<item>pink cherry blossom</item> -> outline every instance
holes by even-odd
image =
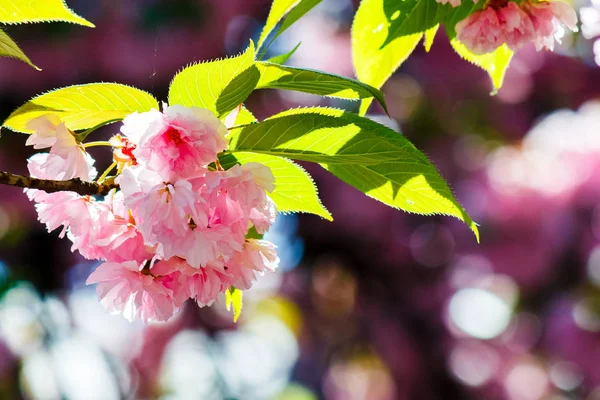
[[[31,146],[35,149],[39,149],[52,147],[57,142],[57,130],[61,130],[66,129],[57,114],[45,114],[29,121],[26,125],[27,128],[34,131],[27,139],[26,144]]]
[[[475,12],[456,24],[455,28],[458,40],[462,43],[472,52],[476,54],[483,54],[491,52],[495,50],[505,42],[504,26],[498,15],[496,9],[489,7],[479,11]]]
[[[187,235],[179,241],[174,241],[164,240],[161,244],[161,251],[165,254],[172,254],[179,257],[185,258],[192,267],[197,268],[206,266],[209,262],[218,263],[222,263],[222,260],[227,260],[238,251],[241,251],[247,229],[247,224],[244,228],[239,224],[233,226],[221,225],[204,228],[195,228]]]
[[[545,47],[550,50],[553,50],[555,40],[560,43],[566,28],[576,33],[577,29],[577,15],[571,6],[567,3],[560,1],[544,1],[535,3],[526,1],[521,5],[525,12],[529,15],[534,27],[535,33],[534,43],[538,51]]]
[[[77,230],[70,232],[69,237],[73,242],[72,251],[78,250],[85,258],[119,262],[129,261],[133,260],[139,262],[152,258],[154,254],[152,249],[145,245],[142,235],[137,228],[132,217],[124,207],[122,192],[116,192],[112,190],[103,202],[94,202],[95,212],[89,216],[94,223],[85,234],[76,235],[72,233]]]
[[[186,178],[193,177],[202,172],[207,165],[216,160],[217,154],[225,149],[227,144],[225,137],[227,130],[218,118],[208,110],[196,107],[187,108],[179,105],[174,105],[166,108],[163,114],[155,110],[126,118],[121,132],[137,146],[133,153],[138,161],[143,160],[147,167],[156,171],[168,169],[174,173]]]
[[[275,206],[271,199],[267,196],[266,191],[271,191],[275,189],[274,178],[269,168],[261,164],[255,163],[248,163],[241,166],[235,166],[226,172],[226,176],[222,183],[222,191],[226,191],[228,196],[241,204],[259,233],[263,233],[273,224],[276,213]]]
[[[93,166],[94,162],[93,158],[86,152],[84,147],[78,143],[73,134],[66,127],[55,114],[47,114],[36,118],[28,122],[27,127],[35,131],[28,139],[26,144],[34,146],[35,149],[51,147],[50,152],[43,160],[38,158],[30,161],[39,163],[34,168],[48,176],[52,179],[63,180],[78,178],[85,180],[92,180],[96,175],[96,171]]]
[[[497,9],[497,15],[502,27],[503,27],[504,39],[509,48],[515,50],[531,42],[535,39],[535,32],[533,24],[529,16],[514,2],[509,2],[506,6]]]
[[[116,181],[120,184],[125,206],[132,210],[138,228],[147,243],[151,245],[156,245],[163,241],[180,243],[183,236],[191,233],[190,223],[206,226],[208,222],[207,211],[204,199],[193,191],[192,183],[187,180],[179,180],[173,183],[163,181],[158,173],[140,165],[126,168]],[[170,251],[170,246],[159,247],[168,251],[161,255],[167,259],[177,254]]]
[[[65,236],[67,229],[72,227],[83,235],[88,233],[92,222],[89,217],[91,204],[92,200],[86,196],[81,196],[72,192],[57,192],[45,194],[41,200],[35,206],[38,216],[39,221],[45,224],[50,232],[62,226],[63,228],[60,234],[61,238]]]
[[[37,190],[27,190],[27,195],[36,203],[39,219],[51,230],[62,227],[61,237],[66,236],[73,242],[72,251],[76,250],[85,258],[104,261],[89,277],[87,284],[96,283],[101,303],[109,312],[123,314],[128,320],[165,321],[174,315],[189,297],[201,306],[208,305],[233,285],[245,290],[252,285],[257,273],[274,270],[279,262],[274,245],[268,241],[246,239],[250,229],[262,234],[273,224],[277,211],[274,203],[268,194],[275,189],[275,179],[270,169],[260,163],[248,163],[223,170],[216,157],[227,146],[225,126],[208,110],[193,107],[167,106],[164,113],[154,110],[144,113],[135,113],[126,117],[120,133],[110,140],[117,169],[116,183],[120,186],[101,199],[69,192],[47,193]],[[30,122],[35,132],[27,142],[37,148],[50,148],[50,153],[36,154],[29,159],[28,166],[31,176],[45,179],[94,178],[93,161],[84,148],[57,117],[51,115]]]
[[[189,265],[185,260],[176,257],[170,260],[181,274],[180,279],[184,280],[188,296],[196,301],[199,306],[204,306],[212,304],[218,296],[221,293],[230,287],[234,278],[226,273],[222,268],[215,268],[211,265],[200,268],[195,268]]]
[[[277,268],[279,261],[275,247],[270,241],[250,239],[246,241],[243,251],[237,253],[235,257],[228,262],[228,271],[236,276],[236,280],[232,283],[236,288],[243,289],[247,289],[251,287],[252,283],[256,278],[256,273],[273,272]]]
[[[186,288],[183,281],[178,278],[180,273],[168,262],[158,262],[148,269],[144,268],[147,262],[140,263],[133,261],[128,261],[123,263],[109,262],[103,263],[90,275],[86,282],[88,284],[97,284],[96,290],[102,304],[107,311],[113,314],[121,314],[130,321],[139,318],[145,321],[166,321],[179,311],[185,300],[178,292],[186,293]]]

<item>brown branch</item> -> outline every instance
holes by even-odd
[[[120,187],[115,183],[106,184],[101,184],[93,182],[87,182],[77,178],[62,181],[58,180],[50,180],[34,178],[0,171],[0,184],[2,184],[24,188],[37,189],[50,193],[62,191],[70,191],[75,192],[81,195],[106,195],[111,189]]]

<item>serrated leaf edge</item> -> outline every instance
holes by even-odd
[[[158,100],[150,93],[146,91],[133,86],[116,82],[104,82],[96,82],[81,84],[70,85],[59,88],[46,91],[31,98],[12,112],[2,123],[1,128],[5,128],[11,131],[19,133],[23,133],[27,134],[29,133],[16,130],[4,124],[14,115],[14,113],[31,101],[36,99],[42,96],[61,90],[76,87],[82,87],[100,84],[107,84],[116,85],[133,89],[138,90],[145,93],[151,97],[156,101],[157,105],[159,105]]]

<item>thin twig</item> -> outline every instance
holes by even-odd
[[[77,178],[62,181],[58,180],[51,180],[34,178],[0,171],[0,184],[2,184],[24,188],[37,189],[50,193],[62,191],[70,191],[75,192],[81,195],[107,195],[111,189],[120,187],[113,183],[101,184],[93,182],[82,181],[81,179]]]

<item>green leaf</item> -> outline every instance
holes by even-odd
[[[0,28],[0,56],[5,57],[14,58],[24,62],[39,71],[42,70],[35,66],[14,41]]]
[[[273,40],[278,37],[294,23],[323,0],[301,0],[289,13],[284,20],[275,35]]]
[[[195,64],[185,68],[174,76],[170,86],[168,97],[170,105],[180,104],[188,107],[195,106],[211,110],[219,117],[226,115],[246,99],[254,89],[260,78],[260,74],[254,63],[254,46],[252,41],[245,52],[238,56],[219,60]]]
[[[227,289],[225,293],[226,297],[226,307],[227,311],[231,311],[232,306],[233,307],[234,317],[234,322],[236,322],[241,314],[243,303],[242,299],[243,295],[242,291],[232,286],[231,288]]]
[[[258,232],[253,224],[248,230],[248,231],[245,236],[246,239],[255,239],[259,240],[263,239],[264,235],[265,234],[258,233]]]
[[[452,39],[451,44],[455,51],[464,59],[486,71],[492,80],[493,88],[492,94],[496,94],[501,87],[502,86],[505,74],[514,53],[504,44],[493,52],[481,55],[476,55],[471,52],[460,42],[456,39]]]
[[[286,53],[276,56],[272,57],[266,61],[268,62],[276,64],[285,64],[286,61],[294,54],[301,44],[303,42],[299,42],[292,50]]]
[[[397,38],[404,36],[423,32],[431,28],[440,23],[444,23],[448,31],[451,38],[455,37],[454,28],[457,22],[465,18],[475,10],[483,7],[485,2],[479,2],[476,4],[471,0],[463,0],[460,6],[454,8],[450,3],[444,4],[439,3],[435,0],[383,0],[383,7],[387,23],[389,27],[388,35],[383,45],[384,46],[390,43]]]
[[[423,32],[434,26],[443,20],[447,10],[446,6],[441,4],[434,0],[383,0],[383,8],[389,28],[388,35],[383,45],[384,46],[390,43],[395,39],[399,37]]]
[[[276,27],[279,22],[287,15],[284,21],[281,25],[271,41],[273,41],[290,26],[316,5],[322,0],[273,0],[271,8],[265,25],[262,31],[257,44],[257,54],[261,49],[266,40]]]
[[[427,30],[424,34],[425,40],[424,38],[424,42],[425,52],[429,52],[433,44],[434,39],[437,33],[439,26],[439,24]]]
[[[384,46],[388,33],[388,23],[384,9],[383,0],[362,0],[354,19],[352,27],[352,55],[354,67],[358,80],[380,89],[385,82],[400,65],[413,51],[422,37],[422,33],[401,37]],[[359,113],[364,116],[373,99],[367,99],[362,101]]]
[[[454,216],[465,222],[478,236],[477,227],[454,197],[448,186],[428,159],[399,133],[366,118],[338,110],[323,108],[309,108],[286,111],[260,123],[234,130],[230,139],[230,150],[235,154],[239,151],[279,156],[319,163],[335,175],[368,195],[393,207],[421,214],[441,214]]]
[[[40,22],[51,22],[56,21],[74,23],[94,28],[94,24],[79,16],[69,9],[63,0],[0,0],[0,22],[7,24],[35,23]]]
[[[353,100],[373,97],[377,99],[384,109],[387,109],[383,95],[381,91],[369,85],[350,78],[305,68],[298,68],[265,62],[257,62],[256,65],[261,74],[256,89],[265,88],[292,90],[315,94],[325,96],[335,97]]]
[[[2,126],[18,132],[31,133],[26,127],[27,122],[41,115],[50,113],[58,115],[70,130],[78,130],[90,128],[106,122],[122,119],[133,112],[143,112],[159,108],[158,101],[148,93],[138,89],[121,84],[111,83],[93,83],[82,85],[75,85],[51,91],[35,97],[16,110],[5,120]]]
[[[342,180],[358,189],[367,195],[392,207],[401,209],[409,212],[426,215],[439,214],[456,217],[470,227],[479,243],[479,235],[477,224],[473,221],[455,198],[450,188],[432,164],[424,165],[419,163],[405,162],[390,162],[374,165],[342,164],[326,164],[322,166]]]
[[[231,126],[233,127],[245,125],[252,124],[257,122],[257,120],[251,112],[244,106],[242,106],[238,114],[237,115],[233,125]]]
[[[318,163],[346,163],[377,164],[382,162],[404,160],[417,163],[428,164],[428,159],[400,134],[369,119],[336,109],[315,107],[289,110],[273,116],[262,122],[233,130],[230,134],[229,151],[244,151],[271,155]]]
[[[298,4],[299,0],[273,0],[269,14],[267,20],[257,43],[257,51],[260,50],[267,38],[277,25],[283,18],[294,6]]]
[[[220,157],[220,163],[226,170],[237,163],[244,165],[249,162],[257,162],[265,165],[270,168],[275,178],[275,190],[269,195],[275,203],[279,212],[286,213],[311,213],[322,217],[330,221],[333,220],[332,216],[322,204],[318,196],[317,188],[311,176],[300,166],[285,158],[261,154],[245,152],[237,152]]]
[[[232,154],[223,154],[219,158],[222,167],[228,169],[238,163],[242,165],[249,162],[256,162],[261,163],[269,167],[275,178],[275,190],[269,194],[275,203],[279,212],[288,213],[309,213],[318,215],[330,221],[332,220],[332,216],[322,204],[318,196],[318,190],[311,176],[300,166],[285,158],[254,153],[236,152]],[[258,122],[250,111],[242,107],[236,118],[234,126],[242,126]]]

